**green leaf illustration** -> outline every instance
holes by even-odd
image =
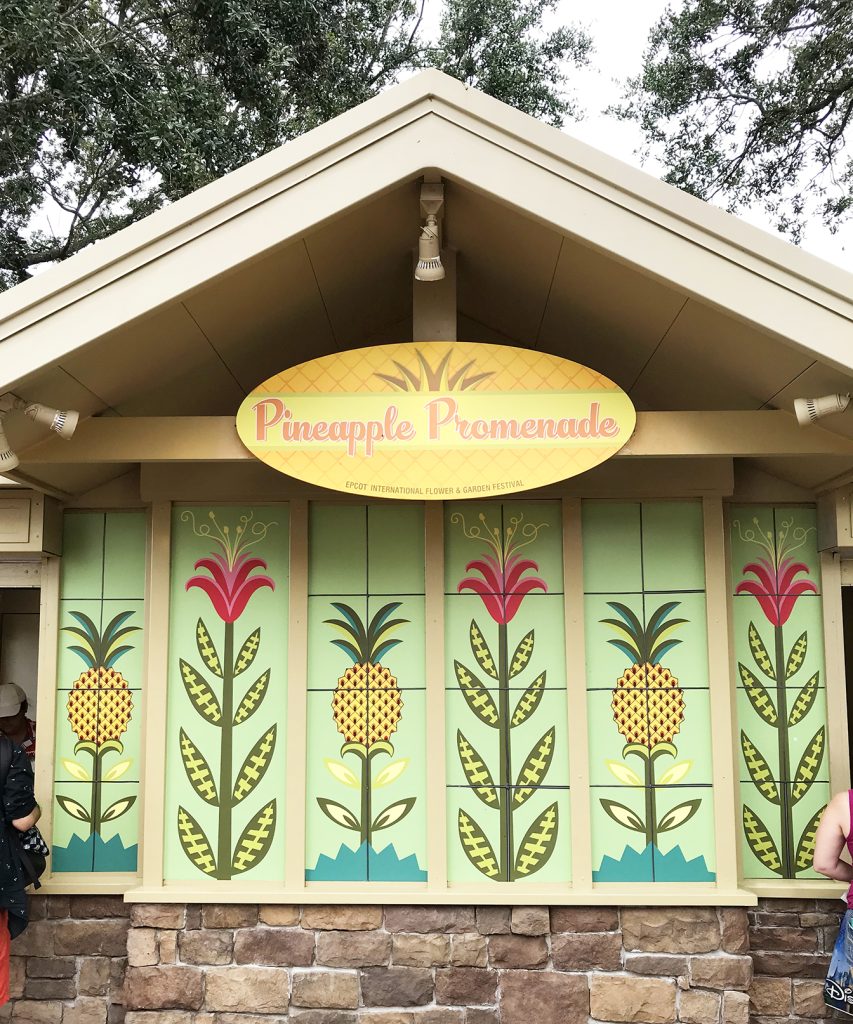
[[[776,676],[775,669],[759,632],[754,623],[750,621],[748,632],[749,644],[752,655],[758,667],[766,677],[774,681],[776,680]]]
[[[498,796],[492,775],[481,757],[459,729],[457,735],[457,749],[466,779],[479,799],[488,806],[498,806]]]
[[[469,637],[472,651],[477,662],[481,669],[494,680],[499,679],[497,668],[488,646],[476,622],[472,620],[470,627]]]
[[[87,782],[91,781],[91,776],[85,767],[72,759],[62,758],[61,763],[64,769],[77,780]]]
[[[772,726],[777,727],[778,714],[774,703],[766,688],[743,664],[739,662],[738,669],[747,696],[753,708],[763,720]]]
[[[818,693],[819,683],[819,671],[817,671],[802,687],[794,701],[789,714],[788,721],[789,728],[798,724],[808,713],[811,709]]]
[[[534,648],[534,630],[530,630],[522,639],[517,646],[510,663],[509,674],[510,679],[511,679],[522,673],[527,666],[532,656]]]
[[[701,803],[701,799],[694,799],[675,806],[663,815],[657,825],[657,831],[660,833],[673,830],[686,822],[692,818],[698,810]]]
[[[464,851],[468,859],[476,869],[489,878],[494,878],[501,872],[492,847],[483,831],[473,818],[460,808],[458,814],[458,833]]]
[[[807,633],[805,630],[797,639],[792,647],[787,660],[785,672],[785,677],[786,681],[792,678],[801,668],[806,656],[808,644]]]
[[[412,797],[394,803],[388,806],[377,815],[372,823],[371,828],[373,832],[388,828],[397,823],[407,816],[416,802],[416,798]]]
[[[633,831],[645,833],[645,824],[633,810],[615,801],[608,799],[600,799],[600,803],[607,814],[616,822]]]
[[[69,797],[61,795],[56,795],[57,802],[69,815],[77,820],[88,822],[92,821],[89,811],[81,804],[77,801]]]
[[[222,713],[219,701],[209,685],[199,672],[184,660],[180,659],[180,673],[188,696],[194,708],[201,716],[214,725],[221,725]]]
[[[360,784],[359,780],[347,765],[341,762],[326,758],[324,761],[327,769],[337,781],[351,788],[359,788]]]
[[[644,786],[644,781],[627,765],[618,761],[606,759],[604,763],[610,772],[624,785],[639,786]]]
[[[221,663],[214,644],[210,636],[210,634],[203,620],[199,618],[196,628],[196,640],[198,650],[203,662],[213,674],[220,678],[222,677],[222,672]]]
[[[388,764],[380,771],[373,781],[373,785],[374,789],[390,784],[400,777],[406,769],[410,760],[409,758],[404,758]]]
[[[267,691],[270,675],[270,669],[267,669],[249,689],[244,696],[234,716],[234,725],[241,725],[250,718],[260,706]]]
[[[271,847],[274,836],[276,821],[276,801],[272,800],[245,827],[235,847],[232,865],[233,871],[239,874],[256,867],[263,859]]]
[[[742,753],[751,779],[760,792],[770,803],[778,805],[780,801],[780,794],[771,770],[766,760],[744,731],[741,731],[740,737]]]
[[[802,755],[794,774],[794,778],[791,791],[792,803],[796,804],[809,791],[819,772],[825,752],[826,745],[825,738],[825,726],[821,726],[815,734]]]
[[[513,810],[523,805],[543,782],[552,762],[554,752],[556,731],[555,727],[551,727],[540,739],[528,755],[518,774],[516,781],[516,788],[513,795]]]
[[[253,662],[258,651],[261,635],[260,627],[251,633],[249,637],[245,640],[239,652],[234,665],[234,673],[235,677],[249,668]]]
[[[481,722],[493,728],[497,728],[499,724],[499,715],[497,707],[490,693],[470,671],[458,661],[454,661],[454,668],[458,684],[470,708]]]
[[[795,866],[797,871],[807,870],[812,867],[815,847],[816,834],[819,823],[825,809],[825,804],[816,812],[804,828],[797,844],[795,856]]]
[[[213,806],[219,806],[219,799],[212,772],[207,761],[182,727],[179,734],[180,750],[185,770],[191,785],[195,791],[204,801]]]
[[[177,824],[179,839],[183,850],[193,865],[207,875],[213,875],[216,871],[216,863],[212,848],[204,831],[198,823],[182,806],[178,807]]]
[[[236,779],[233,792],[233,799],[235,803],[239,803],[254,791],[263,778],[271,762],[275,747],[277,734],[277,725],[274,725],[264,733],[250,751],[243,763]]]
[[[513,879],[526,877],[541,869],[547,863],[555,848],[558,832],[558,805],[554,801],[531,826],[522,840],[517,853],[513,873]]]
[[[544,693],[546,673],[544,670],[528,687],[519,699],[513,712],[510,723],[512,728],[519,726],[530,718],[538,706]]]
[[[104,810],[100,818],[99,824],[113,821],[125,814],[135,803],[138,797],[134,796],[125,797],[113,803]]]
[[[361,826],[359,821],[356,817],[349,809],[335,801],[324,798],[317,798],[317,801],[324,814],[337,824],[354,831],[361,831]]]
[[[769,831],[762,821],[748,805],[744,804],[742,818],[744,831],[748,846],[761,864],[778,875],[783,875],[783,866],[778,849]]]

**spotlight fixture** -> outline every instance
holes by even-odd
[[[6,437],[4,426],[6,417],[15,412],[21,411],[36,423],[51,430],[64,439],[69,440],[76,430],[80,414],[73,410],[60,410],[37,403],[29,403],[10,392],[0,396],[0,474],[13,470],[19,466],[19,458],[11,448]]]
[[[823,417],[843,412],[847,409],[851,396],[847,394],[834,394],[816,398],[799,398],[794,401],[794,411],[800,426],[807,426],[816,422]]]
[[[438,217],[444,203],[444,186],[439,183],[425,183],[421,186],[420,203],[421,215],[426,219],[420,230],[418,258],[414,276],[416,280],[424,282],[440,281],[445,278],[445,270],[440,258],[440,235]]]

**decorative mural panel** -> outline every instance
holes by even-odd
[[[695,502],[621,502],[589,501],[583,502],[583,537],[587,702],[588,708],[594,880],[601,882],[686,882],[715,880],[714,835],[702,504]]]
[[[423,506],[311,504],[309,521],[308,698],[306,840],[306,880],[310,881],[426,882],[426,770],[424,518]]]
[[[731,558],[733,597],[733,629],[741,774],[743,871],[746,878],[765,877],[804,878],[817,877],[811,866],[817,825],[829,796],[825,675],[822,620],[820,566],[816,543],[816,510],[812,507],[749,506],[731,509]]]
[[[450,503],[445,510],[445,601],[448,878],[450,882],[568,882],[571,878],[570,823],[562,540],[562,507],[560,502],[509,501]]]
[[[146,513],[141,511],[124,512],[66,512],[60,587],[60,625],[58,650],[52,872],[136,872],[137,860],[141,732],[140,728],[146,546]]]
[[[284,870],[284,729],[286,697],[289,567],[289,526],[287,505],[174,507],[172,541],[164,872],[166,879],[282,879]]]

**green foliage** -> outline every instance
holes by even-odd
[[[566,62],[585,63],[590,41],[583,32],[569,27],[546,32],[542,20],[556,0],[446,0],[439,40],[428,42],[421,27],[426,0],[292,0],[194,0],[186,5],[167,0],[0,0],[0,137],[0,290],[27,279],[36,267],[65,258],[380,92],[412,69],[433,65],[535,116],[560,125],[573,110],[562,69]]]
[[[638,120],[652,150],[668,168],[666,180],[702,198],[723,200],[731,211],[761,203],[779,227],[797,241],[809,216],[817,213],[834,230],[853,205],[853,165],[847,147],[853,103],[853,9],[847,0],[682,0],[676,9],[670,8],[653,29],[641,74],[630,83],[628,98],[619,114]]]

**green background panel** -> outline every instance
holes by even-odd
[[[286,680],[289,572],[288,508],[284,505],[269,506],[212,506],[218,523],[234,531],[243,514],[254,513],[253,522],[270,524],[266,538],[250,549],[251,556],[263,559],[269,568],[255,571],[272,577],[276,589],[261,588],[252,595],[241,617],[234,624],[235,656],[243,639],[259,626],[262,633],[257,657],[249,670],[235,678],[235,702],[265,669],[272,670],[264,701],[252,717],[233,730],[235,777],[247,749],[275,722],[278,732],[276,747],[265,776],[253,792],[232,810],[232,848],[244,827],[271,799],[276,799],[277,824],[270,851],[258,866],[240,876],[251,880],[280,879],[283,874],[286,815],[284,793]],[[201,616],[221,659],[225,628],[206,593],[197,588],[185,589],[186,580],[195,574],[194,562],[221,549],[211,538],[197,537],[185,512],[193,511],[197,525],[207,524],[210,505],[188,508],[176,507],[173,512],[168,721],[166,744],[167,772],[166,776],[164,874],[167,879],[203,879],[202,873],[190,862],[179,843],[176,823],[179,804],[197,820],[216,849],[218,810],[204,803],[188,782],[180,752],[179,731],[182,726],[207,760],[218,784],[220,730],[201,718],[190,703],[179,674],[179,659],[184,658],[202,673],[218,694],[222,683],[204,668],[195,643],[196,623]]]
[[[103,547],[105,524],[105,514],[100,512],[68,513],[63,516],[63,556],[61,562],[60,590],[63,597],[70,599],[100,599],[102,595],[103,569]]]
[[[367,564],[367,511],[364,505],[325,505],[311,502],[309,516],[309,549],[308,594],[361,594],[366,592]]]
[[[402,595],[407,594],[423,594],[425,589],[424,572],[425,560],[424,507],[416,502],[403,505],[368,505],[367,530],[368,573],[368,590],[370,594]]]
[[[544,782],[544,786],[569,786],[566,695],[564,691],[554,690],[546,692],[532,716],[520,726],[511,729],[512,775],[511,782],[515,783],[518,773],[527,755],[538,741],[552,726],[556,729],[554,755]],[[467,785],[468,781],[462,768],[457,745],[457,730],[459,730],[484,761],[497,785],[499,778],[499,747],[498,730],[488,726],[478,719],[468,706],[463,695],[458,691],[448,691],[446,702],[446,719],[447,785]],[[522,691],[509,691],[511,715]],[[497,705],[498,696],[496,691],[491,691]]]
[[[555,848],[550,858],[542,868],[516,884],[527,885],[570,882],[571,878],[571,826],[569,790],[543,788],[531,797],[515,814],[515,844],[517,848],[528,829],[553,802],[558,802],[558,827]],[[449,787],[446,801],[448,846],[447,857],[448,881],[452,884],[472,884],[489,885],[489,879],[475,868],[468,860],[458,836],[458,812],[461,807],[482,828],[493,848],[497,845],[499,812],[484,805],[474,793],[463,787]]]
[[[787,528],[789,537],[794,539],[790,546],[790,553],[786,555],[808,566],[808,577],[803,574],[800,578],[810,578],[821,592],[820,559],[817,548],[817,518],[815,506],[800,506],[786,507],[775,508],[775,520],[777,533]],[[801,546],[795,547],[802,538],[803,542]]]
[[[519,553],[537,564],[539,569],[534,573],[544,578],[550,593],[561,593],[563,588],[562,545],[562,507],[560,502],[513,501],[504,503],[494,502],[476,502],[450,503],[445,506],[444,538],[445,558],[445,586],[447,594],[456,593],[458,584],[468,573],[465,568],[467,564],[493,552],[485,540],[466,537],[458,517],[463,516],[466,529],[477,528],[482,532],[498,528],[503,536],[513,516],[523,515],[522,528],[529,524],[542,526],[535,540],[521,548]],[[485,527],[479,518],[480,514],[486,517]]]
[[[143,598],[145,585],[147,515],[143,511],[107,513],[104,537],[104,598]]]
[[[582,505],[583,552],[584,568],[584,592],[589,593],[638,593],[643,589],[640,522],[641,524],[640,504],[602,501],[584,501]]]
[[[648,591],[705,590],[703,510],[700,502],[672,502],[644,502],[642,506],[642,526],[644,587]]]
[[[748,538],[754,534],[774,535],[774,524],[773,507],[769,505],[758,505],[754,506],[731,506],[729,513],[730,533],[731,543],[730,554],[732,585],[733,594],[743,578],[743,570],[746,565],[767,556],[761,547]]]

